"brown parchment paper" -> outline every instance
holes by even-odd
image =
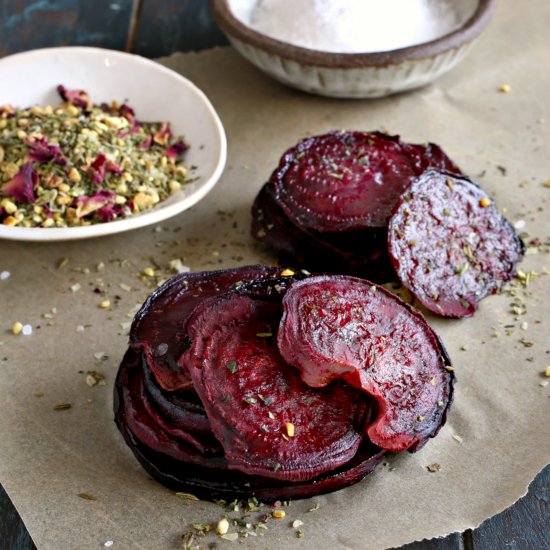
[[[0,478],[40,549],[97,548],[111,540],[114,548],[175,548],[191,522],[217,522],[224,510],[209,502],[186,504],[142,472],[112,422],[112,387],[117,365],[125,349],[127,326],[133,311],[151,289],[152,281],[138,276],[149,265],[164,279],[169,260],[179,257],[194,270],[276,261],[271,252],[254,244],[248,235],[250,203],[285,148],[305,135],[337,128],[386,129],[414,142],[434,141],[443,146],[465,171],[477,177],[513,222],[523,221],[529,236],[548,241],[550,157],[546,149],[550,140],[550,44],[546,27],[550,19],[550,3],[546,0],[531,0],[521,8],[512,0],[502,0],[492,24],[466,61],[450,74],[420,91],[376,101],[339,101],[310,96],[278,85],[244,62],[230,48],[171,57],[161,61],[193,80],[208,94],[221,115],[230,143],[227,169],[215,191],[193,209],[160,226],[95,240],[53,244],[0,242],[0,271],[10,271],[11,277],[0,284]],[[458,379],[456,399],[446,427],[420,453],[395,456],[366,480],[344,491],[290,505],[285,521],[271,521],[261,538],[240,539],[243,548],[379,549],[463,530],[506,508],[525,492],[531,479],[550,461],[550,387],[541,386],[543,369],[550,364],[548,300],[550,277],[533,278],[527,289],[527,314],[517,317],[509,310],[514,298],[506,294],[486,299],[474,319],[457,321],[429,318],[453,357]],[[550,256],[542,249],[531,248],[522,266],[524,273],[550,268]],[[15,336],[8,331],[15,320],[33,325],[32,336]],[[105,376],[105,385],[88,386],[85,372],[94,370]],[[297,539],[288,522],[303,520],[304,539]],[[430,474],[426,465],[440,463],[441,471]],[[99,309],[99,301],[110,298],[111,309]],[[70,410],[56,411],[53,406],[71,402]],[[96,501],[80,499],[77,493],[90,493]],[[511,85],[511,93],[498,92],[504,83]],[[57,262],[65,256],[69,262],[58,269]],[[233,544],[218,539],[221,549]]]

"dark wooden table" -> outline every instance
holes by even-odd
[[[68,45],[95,46],[130,51],[150,58],[159,57],[177,51],[191,51],[219,45],[226,45],[227,41],[212,20],[207,0],[66,0],[54,2],[39,0],[0,0],[0,56],[35,48]],[[479,528],[439,539],[406,545],[402,550],[550,550],[550,466],[547,466],[534,480],[527,495],[506,511],[484,522]],[[0,486],[0,550],[30,550],[36,547],[4,489]]]

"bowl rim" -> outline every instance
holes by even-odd
[[[114,234],[140,228],[166,220],[186,210],[200,201],[212,190],[222,176],[227,158],[227,139],[221,119],[206,94],[189,79],[172,69],[154,61],[136,54],[104,48],[81,46],[61,46],[35,49],[13,54],[0,59],[0,66],[16,64],[29,58],[61,54],[65,52],[94,56],[105,55],[138,64],[167,75],[180,84],[188,88],[197,99],[201,101],[212,120],[217,141],[216,145],[219,150],[212,170],[204,175],[204,180],[199,188],[189,194],[169,203],[163,201],[156,207],[124,219],[84,226],[57,228],[6,226],[0,224],[0,239],[41,242],[85,239]]]
[[[424,43],[382,52],[362,53],[337,53],[311,49],[293,45],[270,37],[247,26],[234,16],[229,6],[229,0],[210,0],[211,9],[214,19],[219,26],[230,39],[235,39],[274,55],[278,56],[304,64],[332,68],[359,68],[367,66],[378,66],[382,67],[397,64],[407,60],[423,59],[433,57],[451,49],[455,49],[476,38],[487,25],[491,19],[497,0],[479,0],[475,12],[461,27],[436,39]]]

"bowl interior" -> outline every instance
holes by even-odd
[[[190,148],[185,157],[186,167],[196,166],[189,174],[197,179],[152,209],[123,220],[82,227],[60,228],[29,228],[0,226],[0,238],[27,238],[31,240],[52,240],[93,236],[121,231],[159,221],[175,214],[197,202],[213,187],[223,170],[226,154],[226,139],[220,120],[206,96],[192,83],[180,75],[152,61],[134,55],[103,49],[74,47],[37,50],[11,56],[0,60],[0,105],[7,104],[19,107],[57,105],[60,100],[55,88],[61,83],[68,88],[85,89],[94,103],[117,101],[126,102],[135,109],[139,121],[169,121],[174,135],[183,135]]]
[[[272,37],[255,29],[249,22],[251,11],[260,0],[210,0],[214,18],[233,44],[243,45],[239,50],[245,57],[254,58],[252,62],[260,66],[260,57],[273,56],[294,62],[304,66],[344,69],[361,69],[367,67],[386,67],[410,60],[425,60],[459,48],[475,39],[487,25],[493,13],[497,0],[448,0],[451,4],[462,24],[439,37],[417,42],[408,46],[398,46],[393,49],[374,51],[343,53],[307,47]],[[410,20],[397,10],[392,20],[398,22],[400,26],[404,25]],[[288,6],[292,5],[297,17],[288,19],[294,27],[301,13],[296,4],[288,2]],[[331,23],[332,19],[328,18],[325,30],[317,28],[316,32],[324,32],[323,36],[333,32]],[[264,0],[261,5],[269,5],[268,0]],[[305,3],[314,0],[298,0]],[[383,10],[387,13],[386,3]],[[436,1],[432,5],[439,6]],[[356,27],[353,32],[359,32]]]
[[[402,35],[406,29],[408,22],[401,19],[399,13],[394,10],[400,6],[388,2],[379,4],[373,18],[366,19],[372,10],[357,2],[331,6],[324,14],[326,18],[320,17],[314,19],[303,16],[314,8],[315,0],[295,0],[289,10],[287,5],[255,0],[225,0],[233,17],[243,25],[273,39],[309,49],[335,53],[370,53],[390,50],[422,43],[418,42],[405,43]],[[459,29],[473,16],[481,0],[450,0],[444,4],[433,4],[430,20],[421,21],[419,16],[427,14],[424,7],[413,8],[409,15],[414,14],[410,24],[418,24],[423,29],[418,31],[419,36],[424,32],[431,32],[435,35],[423,42],[434,40]],[[352,50],[346,48],[353,47],[350,37],[367,44],[384,43],[385,47]],[[437,33],[435,23],[432,19],[438,18],[447,19],[445,25],[446,31]],[[387,37],[373,38],[380,24],[388,27]],[[325,44],[326,48],[315,48],[312,43],[321,41]],[[329,47],[326,36],[333,32],[333,42]],[[395,48],[390,47],[392,35],[397,44]],[[359,17],[365,18],[360,27],[356,26]],[[308,32],[312,34],[310,38],[306,36]]]

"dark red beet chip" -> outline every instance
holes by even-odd
[[[219,469],[213,470],[194,465],[183,465],[179,462],[143,446],[125,426],[121,426],[121,432],[137,459],[151,476],[175,491],[182,491],[191,493],[202,499],[224,499],[228,501],[256,497],[259,501],[267,503],[274,501],[307,498],[339,490],[358,482],[371,472],[383,460],[385,452],[366,441],[362,444],[354,458],[341,467],[311,480],[293,483],[259,476],[250,476],[234,470]]]
[[[195,310],[186,327],[193,344],[181,359],[188,363],[195,388],[203,403],[215,434],[222,444],[229,467],[250,474],[291,481],[308,480],[337,468],[353,458],[361,442],[365,424],[374,403],[354,389],[338,382],[320,390],[310,388],[300,380],[299,373],[282,359],[275,344],[276,333],[281,314],[281,305],[275,294],[265,291],[262,299],[260,287],[247,294],[237,291],[203,301]],[[273,284],[265,280],[264,288],[273,288]]]
[[[281,263],[302,267],[310,270],[325,271],[343,274],[352,274],[368,278],[377,282],[384,282],[396,278],[387,250],[387,229],[367,229],[342,233],[323,233],[297,226],[287,218],[280,206],[274,200],[269,184],[265,184],[255,200],[252,209],[252,235],[259,241],[274,247],[279,251]]]
[[[314,387],[321,387],[340,377],[352,385],[371,395],[378,401],[379,411],[378,417],[368,428],[368,436],[373,443],[386,450],[397,451],[407,449],[416,450],[437,433],[444,422],[452,394],[452,375],[445,367],[450,364],[445,350],[421,314],[384,289],[359,278],[340,276],[316,276],[293,284],[283,299],[284,311],[278,334],[278,347],[285,360],[299,369],[305,382]]]
[[[401,281],[420,301],[425,307],[439,315],[451,317],[471,316],[482,298],[498,291],[513,275],[516,263],[520,261],[524,253],[524,245],[508,221],[501,216],[491,200],[481,188],[469,179],[430,169],[414,182],[403,194],[396,206],[389,225],[388,243],[393,265]]]
[[[170,392],[162,389],[158,384],[152,374],[146,361],[142,358],[143,384],[147,397],[151,405],[166,422],[176,425],[188,431],[206,434],[211,434],[211,426],[201,401],[194,389]]]
[[[130,343],[133,348],[143,350],[153,374],[161,387],[167,390],[187,389],[192,386],[185,367],[178,366],[177,361],[189,343],[184,331],[185,323],[196,304],[205,298],[223,293],[245,282],[275,276],[280,270],[259,265],[209,272],[185,273],[171,279],[151,294],[135,317],[130,333]]]
[[[144,446],[184,463],[199,464],[204,467],[212,468],[225,467],[222,449],[216,439],[210,434],[199,439],[183,429],[166,431],[163,423],[157,414],[152,414],[143,386],[143,375],[141,367],[139,354],[129,350],[125,356],[120,367],[115,384],[115,420],[120,429],[123,424]]]
[[[139,354],[130,350],[123,359],[115,385],[114,406],[116,423],[126,442],[144,468],[155,478],[175,490],[188,491],[204,499],[244,499],[254,496],[263,501],[269,502],[275,500],[305,498],[341,489],[359,481],[373,470],[383,460],[384,452],[367,441],[363,443],[354,457],[340,468],[307,481],[294,483],[258,476],[252,476],[233,470],[228,470],[224,457],[215,455],[196,460],[197,454],[178,438],[173,438],[155,425],[142,405],[143,394],[139,384],[142,373]]]
[[[435,145],[420,146],[403,143],[398,136],[390,136],[377,132],[340,131],[304,139],[284,154],[269,183],[276,201],[290,220],[297,226],[322,232],[350,231],[369,228],[382,228],[386,226],[395,202],[404,189],[424,170],[429,167],[459,171],[450,159]]]

